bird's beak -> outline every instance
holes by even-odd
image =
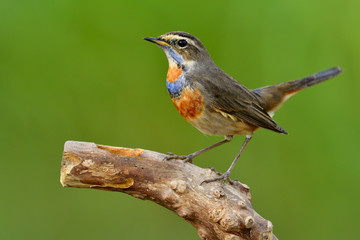
[[[170,46],[167,42],[163,41],[160,37],[144,37],[144,41],[145,40],[155,43],[160,46],[164,46],[165,45]]]

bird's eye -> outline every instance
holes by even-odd
[[[187,41],[183,39],[182,39],[178,41],[178,45],[181,47],[185,47],[187,45]]]

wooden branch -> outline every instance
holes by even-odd
[[[92,188],[127,193],[134,197],[155,202],[171,210],[197,228],[200,238],[208,240],[246,240],[261,239],[265,240],[278,239],[272,234],[273,224],[256,213],[251,204],[251,195],[247,186],[235,180],[233,185],[219,182],[199,184],[205,179],[216,177],[216,171],[209,169],[203,169],[195,165],[178,160],[163,161],[166,155],[148,150],[106,146],[92,143],[69,141],[65,143],[61,172],[61,182],[64,187]]]

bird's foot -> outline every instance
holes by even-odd
[[[215,170],[215,172],[219,175],[221,176],[209,179],[202,181],[200,185],[204,183],[208,183],[212,182],[219,181],[219,180],[223,182],[227,180],[231,184],[234,182],[229,178],[230,174],[230,172],[228,171],[223,174],[220,173],[214,169],[210,168],[213,170]]]
[[[173,153],[169,152],[168,152],[164,159],[165,160],[177,159],[182,160],[185,162],[187,162],[192,163],[193,161],[194,156],[192,154],[186,155],[177,155]]]
[[[222,173],[218,171],[214,168],[212,167],[207,168],[211,170],[214,172],[218,175],[221,176],[222,174]]]

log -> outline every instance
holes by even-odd
[[[203,180],[216,177],[218,173],[212,169],[204,169],[190,163],[186,163],[180,160],[163,160],[167,155],[149,150],[107,146],[86,142],[66,141],[64,149],[61,170],[61,184],[66,187],[89,188],[121,192],[128,194],[136,198],[152,201],[172,211],[195,227],[201,239],[212,240],[278,240],[273,233],[273,226],[271,222],[261,217],[253,208],[251,204],[251,196],[248,186],[235,180],[232,184],[219,181],[202,184]]]

